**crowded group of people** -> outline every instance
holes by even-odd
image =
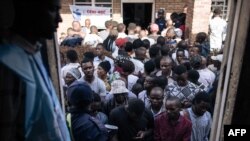
[[[223,42],[226,24],[220,17],[221,11],[215,8],[213,17],[210,22],[210,30],[209,35],[204,32],[200,32],[196,36],[195,42],[189,43],[185,38],[185,13],[173,13],[170,19],[165,20],[163,11],[158,11],[159,18],[155,23],[151,23],[147,29],[144,29],[134,23],[130,23],[127,28],[123,23],[119,23],[109,20],[105,22],[106,29],[99,32],[96,26],[88,19],[85,20],[85,26],[82,26],[79,21],[72,21],[72,28],[68,28],[67,35],[60,39],[61,48],[70,48],[61,57],[62,62],[61,75],[61,79],[64,85],[64,88],[68,127],[71,132],[72,138],[76,141],[84,140],[95,141],[130,141],[134,140],[157,141],[208,141],[212,122],[213,108],[222,59]],[[83,58],[79,58],[79,52],[75,50],[74,46],[79,46],[83,48],[91,48],[93,51],[87,51],[82,54]]]
[[[8,141],[16,140],[20,141],[24,140],[67,141],[71,140],[78,141],[129,141],[133,140],[158,141],[208,141],[211,125],[215,94],[220,73],[220,65],[223,58],[222,54],[213,54],[213,48],[219,51],[222,47],[226,24],[220,17],[221,12],[218,8],[214,10],[214,15],[210,22],[209,38],[205,32],[198,33],[194,43],[185,42],[185,14],[173,13],[170,19],[165,20],[162,11],[158,12],[159,18],[146,29],[142,28],[134,23],[130,23],[127,28],[123,23],[118,23],[114,21],[105,21],[106,29],[99,32],[96,26],[88,18],[83,27],[78,21],[74,21],[71,28],[60,39],[61,48],[68,48],[67,52],[61,54],[61,80],[64,86],[66,116],[63,111],[50,77],[47,52],[48,46],[45,40],[54,38],[58,23],[62,21],[59,11],[61,7],[60,0],[27,0],[23,1],[15,0],[5,0],[0,6],[5,12],[1,12],[0,33],[0,71],[1,77],[0,81],[1,101],[0,109],[3,114],[0,118],[1,129],[0,136],[1,140]],[[76,51],[75,46],[79,46],[90,50],[83,53]]]

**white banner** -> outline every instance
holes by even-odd
[[[91,25],[95,25],[96,26],[100,29],[105,29],[105,24],[104,26],[105,21],[106,21],[111,19],[110,14],[111,14],[110,12],[111,8],[103,7],[98,7],[84,6],[70,5],[70,9],[73,16],[74,20],[80,21],[83,25],[84,27],[84,22],[87,18],[91,20]]]

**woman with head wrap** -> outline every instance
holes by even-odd
[[[65,83],[68,87],[76,80],[80,78],[81,78],[81,74],[78,68],[73,68],[69,69],[66,73],[65,79]]]
[[[66,76],[64,78],[66,86],[64,86],[64,90],[65,106],[66,112],[70,111],[69,110],[70,102],[69,104],[68,97],[68,89],[70,86],[75,84],[74,82],[80,78],[81,78],[81,74],[78,68],[72,68],[70,69],[66,72]]]
[[[100,79],[104,81],[106,88],[107,91],[110,91],[111,88],[109,82],[108,84],[108,79],[107,74],[111,68],[111,63],[110,65],[109,61],[104,61],[100,63],[99,64],[97,70],[97,74]]]

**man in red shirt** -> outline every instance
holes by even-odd
[[[172,97],[168,99],[167,98],[165,106],[166,108],[166,112],[164,112],[155,117],[154,139],[156,141],[189,141],[191,137],[192,125],[190,121],[186,118],[181,115],[180,114],[181,107],[181,103],[179,99],[176,97]]]

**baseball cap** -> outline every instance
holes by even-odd
[[[129,91],[126,87],[125,82],[121,80],[114,80],[111,84],[111,89],[110,93],[113,94],[128,93]]]
[[[160,13],[164,14],[165,10],[164,12],[164,9],[160,9],[159,8],[158,13]]]
[[[122,48],[125,43],[129,41],[128,40],[127,38],[119,38],[115,40],[115,44],[120,48]]]

